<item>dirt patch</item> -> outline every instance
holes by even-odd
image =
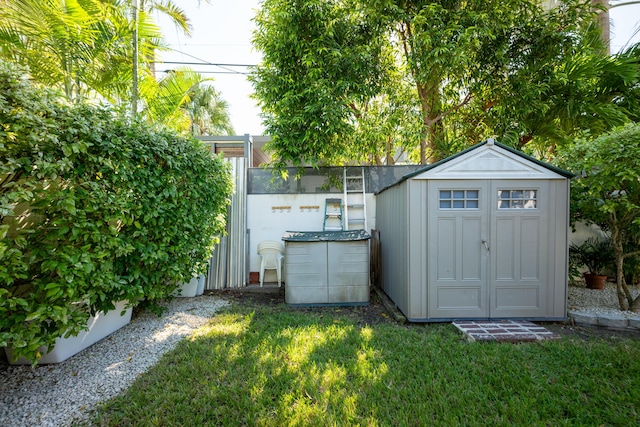
[[[287,309],[297,311],[319,313],[339,313],[350,317],[355,320],[358,324],[376,324],[386,322],[395,322],[391,312],[389,313],[376,293],[372,292],[370,296],[370,302],[368,305],[354,306],[287,306]],[[218,295],[230,301],[244,302],[252,304],[263,305],[276,305],[285,304],[285,300],[284,287],[279,288],[272,286],[260,288],[260,287],[249,286],[241,289],[214,291],[214,295]]]
[[[628,338],[640,340],[640,330],[636,329],[616,329],[599,326],[584,325],[578,324],[573,324],[569,322],[563,323],[558,322],[550,323],[540,322],[541,325],[554,332],[564,337],[570,337],[587,340],[599,338],[602,339],[614,339]]]
[[[387,322],[397,322],[394,314],[387,309],[378,295],[372,291],[369,304],[365,306],[321,306],[287,307],[287,309],[299,311],[318,313],[339,313],[353,319],[359,324],[377,324]],[[622,330],[596,326],[573,324],[569,322],[536,322],[553,332],[564,337],[587,340],[592,339],[614,339],[628,338],[640,340],[640,330],[634,329],[626,329]],[[266,286],[262,288],[252,285],[245,288],[228,290],[213,291],[211,292],[230,301],[244,302],[259,305],[285,305],[284,287]],[[407,326],[423,327],[422,323],[407,323]]]

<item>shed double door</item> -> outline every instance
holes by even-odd
[[[428,300],[429,318],[497,318],[518,317],[529,318],[542,317],[546,314],[547,246],[549,242],[549,183],[544,180],[463,180],[441,181],[434,180],[429,182],[428,253]]]

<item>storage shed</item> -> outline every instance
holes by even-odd
[[[511,318],[535,320],[566,320],[568,248],[569,181],[571,174],[492,140],[487,140],[455,155],[407,175],[397,183],[380,191],[376,196],[376,228],[380,233],[381,280],[383,289],[411,322],[449,321],[456,319],[494,319]]]

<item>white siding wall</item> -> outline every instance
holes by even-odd
[[[325,198],[342,198],[342,194],[329,193],[325,194],[305,193],[301,194],[249,194],[247,202],[247,221],[249,232],[249,268],[251,272],[259,272],[260,258],[257,253],[257,246],[259,242],[266,240],[280,241],[285,231],[319,231],[323,229]],[[376,201],[374,194],[367,194],[367,223],[368,229],[375,228]],[[270,282],[276,281],[275,270],[268,270],[264,280]],[[317,206],[317,208],[307,208],[310,206]]]

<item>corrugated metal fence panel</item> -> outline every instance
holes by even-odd
[[[245,286],[247,281],[246,280],[247,224],[246,216],[247,200],[246,171],[246,158],[237,158],[234,168],[234,174],[236,181],[236,197],[232,206],[231,214],[232,218],[229,234],[230,243],[229,247],[230,251],[230,255],[228,267],[228,280],[227,287],[235,288]]]
[[[246,158],[235,157],[227,159],[231,164],[235,185],[235,189],[228,212],[226,235],[221,237],[220,243],[215,249],[210,264],[207,285],[207,289],[237,288],[245,286],[247,281],[247,230],[246,209],[247,197],[246,174]]]
[[[220,289],[225,288],[227,271],[227,261],[226,263],[227,254],[228,236],[225,235],[220,238],[220,243],[215,248],[211,259],[206,287],[208,289]]]

